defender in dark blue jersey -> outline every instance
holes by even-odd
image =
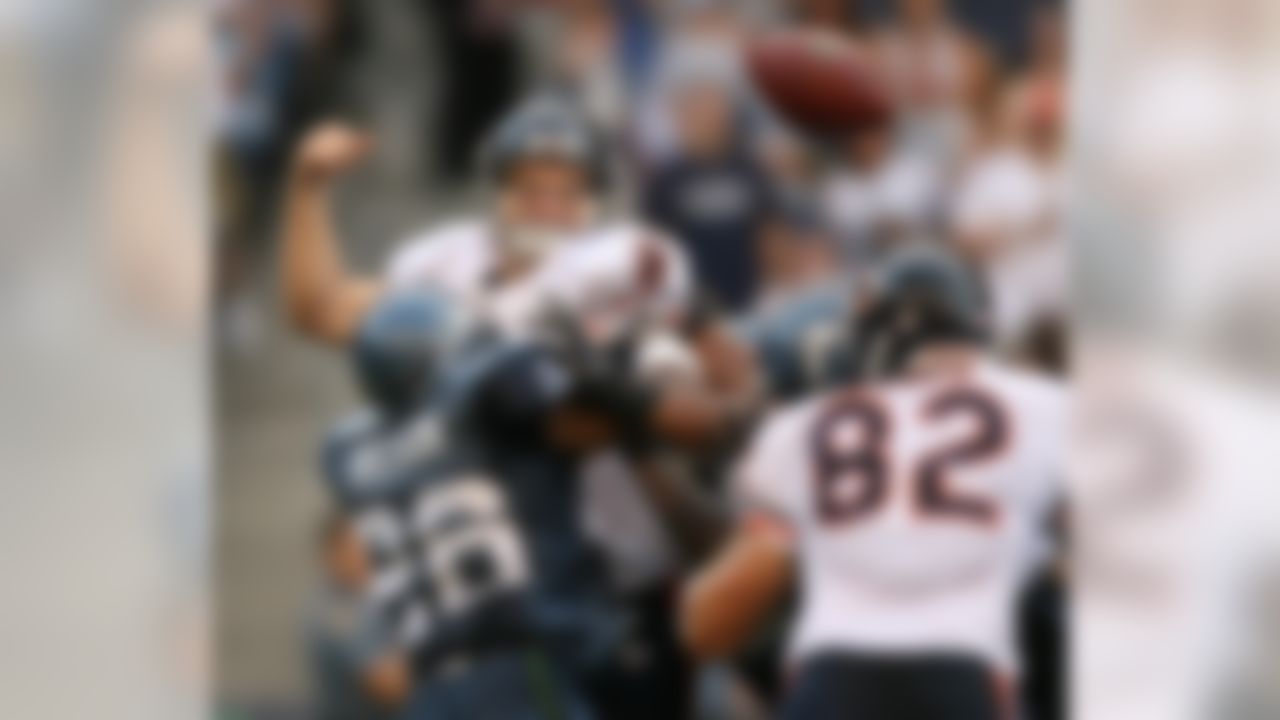
[[[772,299],[741,322],[739,330],[747,345],[754,349],[772,399],[790,401],[847,379],[852,371],[854,299],[847,280],[822,284]]]
[[[582,386],[554,355],[536,346],[507,344],[460,329],[448,306],[437,297],[416,295],[391,298],[370,314],[355,344],[356,366],[375,407],[342,422],[325,444],[324,473],[336,499],[350,512],[372,556],[374,572],[368,608],[411,661],[416,685],[407,709],[411,718],[578,718],[588,712],[577,691],[578,681],[610,644],[614,625],[593,550],[579,530],[574,446],[588,446],[604,431],[584,405]]]

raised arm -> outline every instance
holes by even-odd
[[[281,272],[284,305],[291,325],[304,334],[325,344],[344,345],[381,292],[381,283],[375,279],[351,275],[345,266],[331,214],[331,191],[334,180],[366,155],[371,145],[369,138],[355,129],[336,123],[326,123],[309,132],[300,144],[291,167],[285,191]]]

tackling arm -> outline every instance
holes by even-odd
[[[331,215],[330,197],[333,180],[367,154],[371,143],[366,136],[348,127],[337,124],[325,124],[310,132],[302,142],[291,169],[286,190],[283,227],[282,287],[285,295],[284,302],[291,324],[301,332],[320,342],[336,345],[345,344],[382,291],[377,280],[352,275],[347,271],[338,243]]]
[[[742,647],[784,596],[792,581],[793,569],[790,541],[786,533],[764,523],[744,523],[712,562],[697,574],[688,586],[681,607],[681,634],[685,647],[696,657],[707,660],[723,657]]]
[[[696,329],[689,331],[687,340],[698,360],[703,375],[698,382],[677,381],[664,383],[657,393],[651,419],[655,434],[686,448],[714,447],[732,439],[742,431],[759,412],[765,399],[764,384],[757,366],[750,352],[722,321],[708,320]]]
[[[402,707],[408,699],[411,691],[412,675],[408,658],[399,653],[391,653],[373,662],[365,670],[363,676],[364,689],[375,701],[384,707],[394,709]]]

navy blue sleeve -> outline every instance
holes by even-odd
[[[350,459],[353,452],[359,446],[367,431],[370,418],[367,413],[360,412],[343,418],[334,424],[323,440],[319,454],[319,463],[321,476],[325,489],[334,500],[343,505],[349,504],[353,492],[350,474]]]

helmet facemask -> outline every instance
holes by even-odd
[[[519,106],[501,122],[489,139],[482,157],[486,175],[495,186],[497,195],[498,236],[511,261],[518,263],[537,262],[565,238],[582,230],[595,218],[597,193],[604,183],[603,154],[596,131],[583,113],[572,103],[553,95],[535,98]]]
[[[517,163],[505,174],[497,196],[497,238],[503,249],[515,263],[536,262],[549,254],[567,238],[579,233],[593,222],[597,214],[596,203],[582,169],[562,159],[547,157],[528,157]]]

